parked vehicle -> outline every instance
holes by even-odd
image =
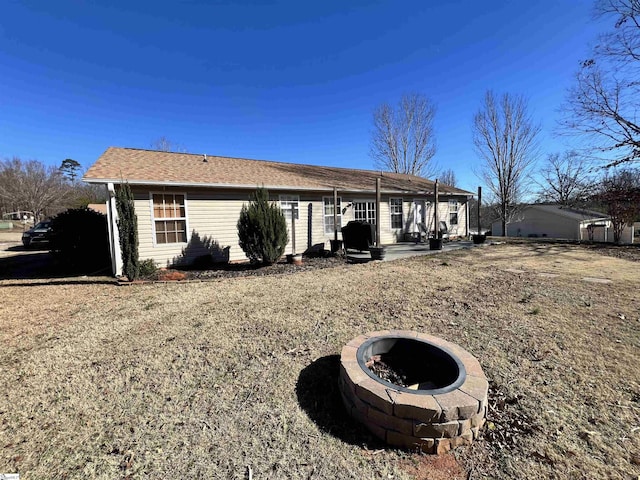
[[[22,242],[25,248],[49,245],[52,235],[51,221],[44,221],[38,223],[32,228],[24,232],[22,236]]]

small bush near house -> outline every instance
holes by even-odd
[[[67,210],[57,215],[52,221],[52,229],[53,233],[51,245],[51,249],[60,259],[66,268],[72,271],[80,273],[97,273],[109,268],[110,261],[107,224],[106,215],[84,208]]]
[[[140,262],[139,265],[139,276],[143,278],[149,278],[156,274],[158,268],[155,263],[152,259],[147,259]]]
[[[252,263],[270,265],[274,263],[283,255],[285,247],[288,241],[288,235],[285,217],[279,207],[273,203],[269,202],[269,195],[267,190],[259,187],[250,197],[249,205],[243,205],[237,226],[240,246]]]

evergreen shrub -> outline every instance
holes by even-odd
[[[84,208],[69,209],[59,214],[52,219],[52,225],[51,250],[60,260],[67,270],[77,273],[101,273],[110,267],[110,259],[107,221],[106,216],[98,212]]]
[[[259,187],[250,197],[249,205],[243,205],[237,225],[240,245],[251,263],[267,265],[273,264],[283,255],[288,239],[286,220],[284,215],[278,205],[269,201],[269,195],[267,190]]]
[[[137,235],[137,217],[135,213],[133,194],[128,183],[122,182],[116,190],[116,206],[118,214],[118,218],[117,222],[119,233],[119,238],[121,250],[121,255],[123,263],[123,273],[132,281],[138,278],[139,274],[138,236]]]

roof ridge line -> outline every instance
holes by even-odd
[[[414,178],[418,178],[432,183],[435,181],[430,179],[411,174],[371,169],[354,168],[334,166],[307,164],[301,163],[285,162],[276,160],[254,159],[241,157],[225,156],[206,153],[177,152],[131,147],[123,147],[111,146],[107,149],[117,149],[148,152],[153,153],[162,153],[180,155],[204,156],[205,155],[209,158],[214,158],[229,159],[256,162],[262,162],[272,164],[277,164],[299,166],[323,168],[324,169],[335,169],[343,171],[364,172],[378,174],[382,177],[386,174],[393,175],[400,175]]]

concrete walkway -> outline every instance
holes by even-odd
[[[470,248],[474,246],[472,241],[461,240],[459,241],[443,242],[443,246],[442,250],[430,250],[428,243],[422,243],[406,242],[388,245],[385,246],[385,256],[384,261],[390,261],[414,256],[425,255],[430,255],[448,251]],[[363,263],[371,260],[370,253],[366,251],[361,253],[357,252],[349,251],[346,258],[355,263]]]

